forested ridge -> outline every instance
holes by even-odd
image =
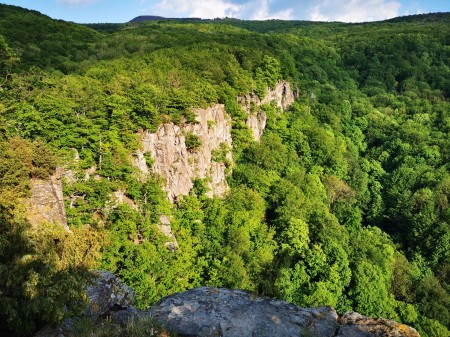
[[[329,305],[341,312],[352,310],[368,316],[390,318],[415,327],[422,336],[449,336],[450,320],[450,14],[442,13],[398,18],[381,22],[358,24],[269,21],[250,22],[231,19],[83,25],[53,20],[39,13],[0,4],[0,320],[6,328],[4,335],[27,336],[43,326],[82,311],[89,269],[111,270],[136,291],[140,308],[147,308],[166,295],[203,285],[244,289],[307,307]],[[195,121],[191,108],[206,107],[223,103],[232,123],[233,148],[228,179],[230,190],[224,197],[206,197],[205,181],[196,180],[190,194],[170,204],[161,178],[155,174],[142,179],[133,163],[142,130],[153,132],[163,123],[185,124]],[[57,224],[46,223],[36,228],[27,223],[25,201],[30,195],[30,179],[47,179],[59,167],[72,170],[72,177],[62,177],[69,232]],[[235,98],[254,93],[261,98],[281,80],[298,88],[299,99],[285,112],[272,103],[261,107],[268,117],[262,140],[256,142],[245,122],[246,114]],[[167,237],[157,228],[161,215],[168,217],[179,247],[175,250],[167,249]],[[132,203],[111,204],[111,194],[121,190]],[[96,166],[96,178],[87,179],[85,171]],[[216,160],[225,161],[225,155],[216,152]],[[191,139],[191,150],[195,151],[196,139]],[[150,169],[153,158],[146,158]]]

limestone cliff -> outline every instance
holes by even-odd
[[[298,95],[298,89],[292,90],[288,82],[279,82],[274,89],[268,87],[268,94],[261,100],[257,95],[253,94],[247,95],[242,97],[238,97],[238,101],[247,113],[248,117],[246,123],[248,127],[252,130],[254,138],[259,141],[264,131],[267,119],[266,113],[262,110],[258,109],[261,105],[268,104],[271,102],[275,102],[277,106],[284,111],[294,102]]]
[[[58,168],[54,174],[48,180],[38,179],[31,179],[30,183],[31,191],[31,196],[27,203],[26,219],[35,227],[44,222],[57,223],[68,229],[64,203],[61,178],[63,174],[63,169]]]
[[[154,160],[152,170],[166,179],[166,189],[169,199],[173,201],[180,195],[187,195],[192,187],[194,178],[208,179],[209,195],[222,195],[228,188],[225,178],[226,161],[215,160],[213,153],[222,149],[231,149],[232,142],[231,135],[231,122],[222,105],[217,104],[212,107],[205,109],[195,109],[196,122],[180,126],[169,123],[161,125],[155,133],[143,132],[142,137],[143,150],[138,154],[136,163],[144,174],[148,173],[148,168],[143,155],[149,153]],[[195,148],[190,148],[186,141],[188,134],[197,137],[200,145]],[[231,153],[229,150],[224,158],[231,161]]]
[[[218,104],[205,109],[193,109],[196,119],[194,123],[187,123],[181,126],[170,123],[162,124],[154,134],[144,130],[141,135],[142,143],[142,150],[138,152],[134,162],[144,175],[152,171],[162,176],[166,181],[165,189],[170,200],[175,201],[179,195],[187,195],[193,186],[194,178],[206,179],[208,189],[208,196],[223,195],[228,189],[226,178],[227,172],[231,171],[232,155],[231,121],[225,110],[224,105]],[[48,180],[32,179],[30,183],[32,196],[27,202],[28,210],[26,216],[30,223],[36,226],[43,222],[59,223],[68,230],[62,190],[62,177],[66,175],[66,181],[72,183],[77,180],[72,171],[59,168]],[[266,113],[257,108],[273,101],[283,110],[291,104],[296,97],[296,92],[291,90],[289,83],[281,82],[273,89],[269,88],[266,97],[261,100],[255,95],[248,95],[237,99],[248,114],[246,123],[253,132],[255,140],[259,140],[264,130],[266,122]],[[111,197],[111,207],[115,207],[119,203],[127,203],[137,210],[138,206],[126,197],[123,191],[116,191]],[[101,179],[100,175],[95,175],[96,165],[85,171],[85,179]],[[195,137],[199,146],[191,147],[186,137]],[[149,154],[153,162],[150,169],[145,155]],[[78,152],[74,150],[74,162],[79,160]],[[71,205],[75,202],[71,198]]]
[[[205,179],[208,189],[208,196],[221,195],[229,189],[226,180],[227,169],[232,161],[231,150],[232,146],[231,129],[231,121],[221,103],[205,109],[194,109],[193,111],[196,116],[196,122],[182,125],[176,125],[172,123],[166,123],[160,126],[154,134],[144,130],[141,135],[142,143],[142,150],[137,153],[135,163],[144,175],[149,174],[150,170],[145,156],[149,154],[153,160],[151,170],[165,178],[166,182],[165,188],[171,201],[175,201],[181,195],[187,195],[193,186],[193,180],[197,178]],[[253,112],[254,108],[273,101],[283,110],[295,100],[295,94],[291,89],[289,83],[282,82],[277,84],[275,89],[269,89],[266,97],[261,100],[255,95],[250,95],[238,98],[238,100],[248,115],[247,124],[253,132],[255,140],[259,140],[265,127],[266,121],[266,114],[262,111]],[[191,149],[187,137],[195,137],[198,141],[199,146]]]

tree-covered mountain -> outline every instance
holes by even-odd
[[[7,335],[27,336],[43,325],[81,311],[88,269],[101,268],[114,272],[137,291],[139,306],[145,308],[168,294],[202,285],[245,289],[305,306],[331,305],[339,311],[354,310],[369,316],[390,318],[415,326],[423,336],[448,336],[450,325],[450,135],[450,14],[444,13],[399,18],[382,22],[358,24],[271,21],[252,22],[228,19],[192,22],[178,21],[85,25],[53,20],[38,13],[0,4],[0,303],[0,319]],[[182,130],[195,130],[197,109],[211,107],[221,103],[229,117],[233,147],[218,147],[211,157],[227,169],[229,191],[222,196],[207,197],[208,180],[195,179],[190,193],[170,203],[164,190],[166,181],[153,171],[156,158],[143,154],[149,173],[143,176],[135,163],[142,150],[142,134],[158,132],[163,124]],[[34,182],[54,177],[57,170],[62,183],[68,231],[60,225],[43,221],[39,226],[29,224],[29,200]],[[253,104],[281,81],[288,81],[298,94],[297,101],[284,112],[275,104]],[[255,141],[246,122],[249,115],[265,114],[267,121],[261,141]],[[187,151],[195,152],[203,143],[190,132],[183,135]],[[168,219],[178,247],[168,246],[162,219]],[[237,98],[251,97],[247,112]],[[208,128],[214,131],[215,122],[208,119]]]

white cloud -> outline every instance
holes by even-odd
[[[169,17],[186,17],[217,18],[232,17],[236,18],[257,20],[276,19],[292,19],[292,9],[288,8],[272,9],[274,0],[251,0],[247,1],[237,0],[192,0],[188,1],[184,0],[159,0],[157,3],[149,8],[148,12],[158,15]]]
[[[399,16],[400,0],[283,0],[156,0],[156,2],[145,11],[149,14],[159,15],[167,17],[198,17],[202,18],[231,17],[256,20],[277,19],[308,19],[316,21],[331,21],[358,22],[380,20]],[[77,0],[64,0],[68,2]]]
[[[225,0],[192,0],[188,1],[184,0],[161,0],[148,9],[157,15],[169,17],[196,17],[205,18],[228,17],[238,17],[238,15],[242,9],[242,5],[234,4]]]
[[[309,19],[315,21],[331,21],[354,22],[374,21],[387,19],[399,16],[399,10],[401,6],[400,2],[396,1],[386,0],[322,0],[320,3],[315,5],[311,10],[309,14]]]
[[[271,1],[269,0],[260,0],[258,1],[253,1],[246,5],[246,10],[249,14],[248,17],[252,20],[257,20],[278,19],[287,20],[292,19],[292,8],[287,8],[282,10],[276,11],[272,11],[270,7]]]

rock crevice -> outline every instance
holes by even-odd
[[[339,316],[333,307],[302,308],[287,302],[269,298],[260,297],[245,291],[202,287],[181,293],[168,296],[152,307],[148,312],[155,320],[167,328],[182,335],[203,337],[216,336],[228,337],[249,336],[257,336],[261,337],[278,336],[356,337],[380,337],[384,336],[399,337],[420,337],[415,329],[388,319],[374,319],[352,312],[347,312],[343,316]]]

